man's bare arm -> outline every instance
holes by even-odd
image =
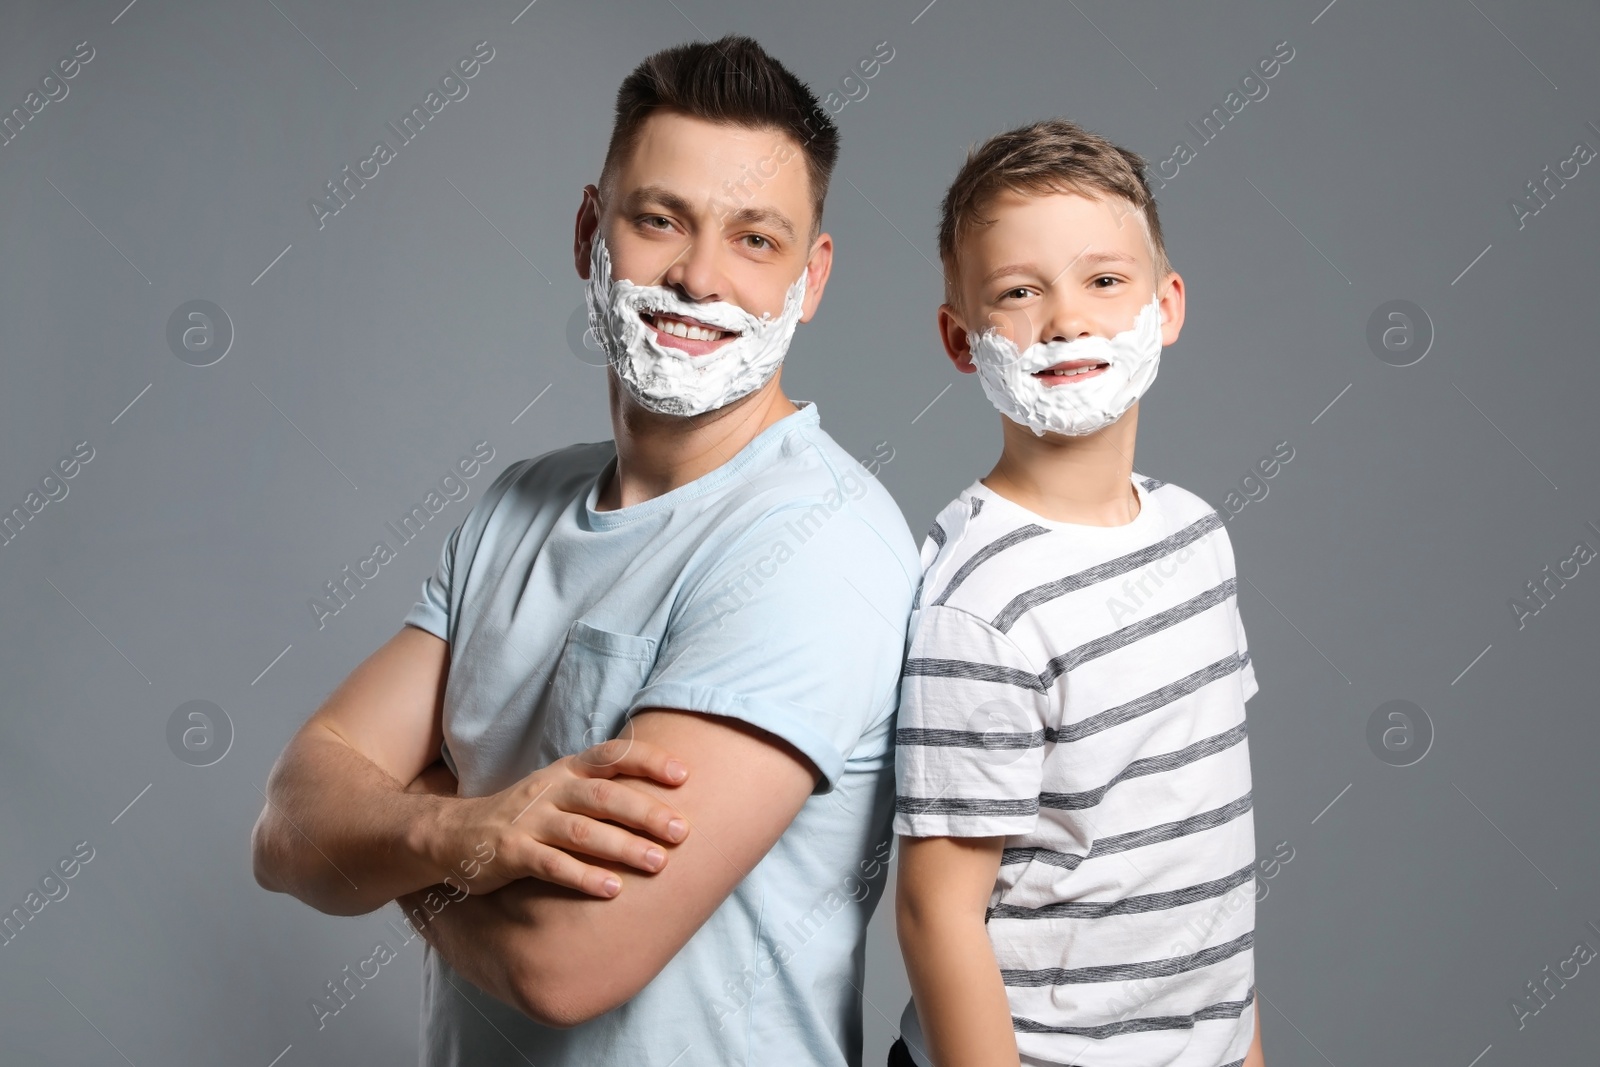
[[[433,920],[424,935],[455,969],[480,988],[547,1026],[566,1027],[587,1021],[627,1001],[655,977],[776,842],[810,796],[818,773],[812,763],[786,742],[737,719],[668,709],[646,709],[634,715],[624,736],[679,753],[696,768],[693,777],[674,790],[671,799],[693,827],[685,841],[669,847],[671,862],[654,875],[606,862],[623,884],[623,891],[610,901],[596,900],[544,883],[524,879],[490,894],[450,903]],[[403,909],[415,902],[401,898]]]
[[[264,888],[289,893],[325,913],[348,915],[368,913],[400,895],[436,884],[491,852],[495,858],[471,882],[473,892],[488,892],[517,878],[534,877],[610,897],[612,872],[571,855],[578,850],[655,871],[667,859],[658,842],[623,828],[636,827],[664,841],[674,840],[676,812],[658,797],[610,780],[628,774],[673,786],[689,772],[667,752],[647,744],[596,748],[543,768],[491,797],[462,798],[407,791],[406,786],[437,759],[442,739],[442,702],[450,645],[422,629],[406,625],[353,672],[293,737],[268,777],[265,806],[251,836],[255,877]]]
[[[897,881],[896,918],[898,936],[929,1057],[939,1067],[1017,1067],[1019,1059],[1009,1004],[984,920],[999,869],[1004,837],[985,838],[901,837]]]

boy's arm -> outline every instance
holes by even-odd
[[[1260,999],[1258,994],[1254,999],[1255,1018],[1253,1042],[1243,1062],[1242,1067],[1266,1067],[1261,1046],[1260,1009]]]
[[[996,882],[1005,836],[981,838],[901,837],[897,877],[896,918],[898,936],[929,1057],[937,1067],[1017,1067],[1019,1061],[1009,1004],[986,928],[985,915]]]

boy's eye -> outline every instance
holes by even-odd
[[[1000,295],[1001,299],[1015,298],[1020,299],[1025,298],[1030,291],[1024,287],[1018,287],[1002,292]]]
[[[1095,279],[1096,283],[1108,281],[1114,284],[1119,280],[1113,276],[1106,275]],[[1109,286],[1098,285],[1097,283],[1096,287],[1101,288],[1105,288]]]

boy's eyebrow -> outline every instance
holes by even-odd
[[[1136,264],[1137,260],[1132,256],[1122,252],[1111,250],[1081,252],[1068,266],[1081,262],[1091,265],[1097,265],[1109,263]],[[982,283],[987,283],[999,277],[1010,274],[1042,273],[1034,263],[1012,263],[996,268],[982,279]]]
[[[1121,263],[1134,264],[1138,262],[1135,257],[1126,253],[1110,250],[1086,252],[1076,258],[1091,264],[1112,263]]]
[[[685,197],[661,185],[644,185],[635,190],[625,198],[625,205],[632,210],[653,202],[668,211],[687,218],[694,214],[694,208]],[[779,230],[791,241],[795,239],[796,230],[791,220],[782,212],[772,208],[747,207],[724,213],[722,221],[740,224],[764,224]]]

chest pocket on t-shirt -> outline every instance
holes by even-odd
[[[579,620],[572,623],[545,697],[548,705],[541,747],[541,765],[581,751],[618,735],[634,695],[642,688],[655,660],[657,643],[654,639],[604,630]]]

